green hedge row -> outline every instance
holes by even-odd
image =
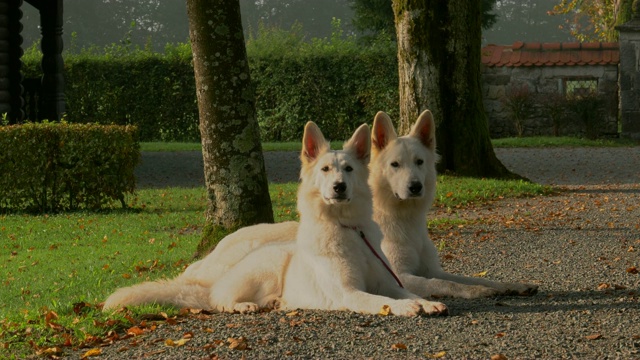
[[[119,200],[124,208],[124,194],[133,192],[135,188],[134,169],[139,160],[140,152],[137,137],[137,129],[133,126],[103,126],[92,124],[45,123],[29,123],[21,125],[0,126],[0,198],[0,211],[16,211],[43,212],[79,209],[98,209],[113,200]]]
[[[385,110],[396,118],[398,77],[395,53],[392,47],[355,48],[351,43],[330,44],[320,42],[286,51],[277,52],[278,44],[273,45],[269,51],[249,51],[251,74],[256,91],[258,119],[261,127],[263,141],[299,141],[304,125],[309,119],[317,122],[328,138],[341,140],[349,137],[354,128],[364,122],[370,122],[378,110]],[[102,124],[135,125],[139,128],[141,141],[199,141],[198,114],[191,54],[187,44],[164,54],[136,51],[124,55],[96,54],[65,55],[65,73],[67,108],[66,120],[71,123],[92,122]],[[39,57],[25,55],[23,69],[26,77],[39,77]]]

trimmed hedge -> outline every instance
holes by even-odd
[[[271,38],[257,42],[249,42],[247,46],[253,82],[256,88],[257,112],[263,141],[297,141],[301,138],[304,125],[309,119],[317,122],[328,139],[345,140],[354,129],[363,122],[370,122],[378,110],[384,110],[391,113],[392,118],[397,118],[398,100],[398,79],[395,49],[391,43],[381,46],[359,47],[354,41],[335,39],[305,43],[287,33],[286,42]],[[135,125],[140,129],[140,141],[199,141],[198,112],[190,47],[186,43],[168,49],[163,55],[142,50],[97,55],[90,52],[65,55],[65,74],[67,106],[66,122],[74,123],[92,122],[102,124]],[[39,77],[39,58],[30,53],[23,58],[25,77]]]
[[[0,168],[0,211],[26,210],[32,212],[52,212],[77,209],[98,209],[113,200],[119,200],[124,208],[124,194],[133,192],[135,188],[134,169],[139,160],[140,152],[137,137],[137,129],[133,126],[102,126],[94,124],[46,123],[38,124],[29,123],[22,125],[0,126]]]

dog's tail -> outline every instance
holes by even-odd
[[[171,305],[196,309],[210,309],[209,298],[209,288],[197,283],[186,281],[184,278],[178,277],[174,279],[150,282],[146,282],[129,287],[120,288],[107,298],[103,306],[103,310],[113,310],[125,306],[132,306],[153,303]]]

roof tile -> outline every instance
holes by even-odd
[[[618,43],[581,43],[574,42],[568,43],[537,43],[539,42],[526,43],[519,41],[509,45],[488,45],[482,49],[482,63],[487,66],[507,66],[511,67],[526,66],[562,66],[608,64],[614,65],[619,63],[619,47]]]

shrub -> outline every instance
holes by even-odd
[[[98,209],[110,201],[119,200],[124,208],[124,194],[133,192],[135,188],[134,169],[138,162],[140,153],[135,126],[101,126],[93,124],[44,123],[38,124],[31,123],[0,127],[0,146],[3,150],[0,154],[0,210],[24,210],[38,212],[69,210],[81,208]]]
[[[597,138],[601,127],[604,122],[604,119],[608,104],[607,99],[603,96],[595,93],[591,93],[586,95],[570,97],[568,101],[569,108],[578,118],[583,123],[585,131],[585,135],[588,139],[593,140]]]
[[[511,114],[515,129],[518,137],[522,137],[524,132],[524,122],[532,116],[534,108],[534,99],[526,84],[514,85],[509,88],[503,100],[503,104]]]
[[[359,124],[371,121],[377,110],[384,110],[397,119],[398,105],[398,81],[395,45],[387,40],[360,47],[355,38],[342,35],[337,19],[331,38],[305,41],[297,24],[289,31],[261,27],[257,35],[248,39],[247,48],[252,80],[256,90],[257,115],[264,141],[297,141],[301,137],[304,124],[310,120],[317,121],[330,139],[346,139]],[[86,49],[76,54],[65,54],[65,74],[67,106],[66,119],[71,123],[94,123],[138,126],[141,141],[199,141],[198,112],[190,46],[186,44],[168,45],[163,55],[144,49],[114,45],[105,49]],[[23,57],[25,77],[39,77],[39,57],[32,54],[38,49],[32,49]]]

